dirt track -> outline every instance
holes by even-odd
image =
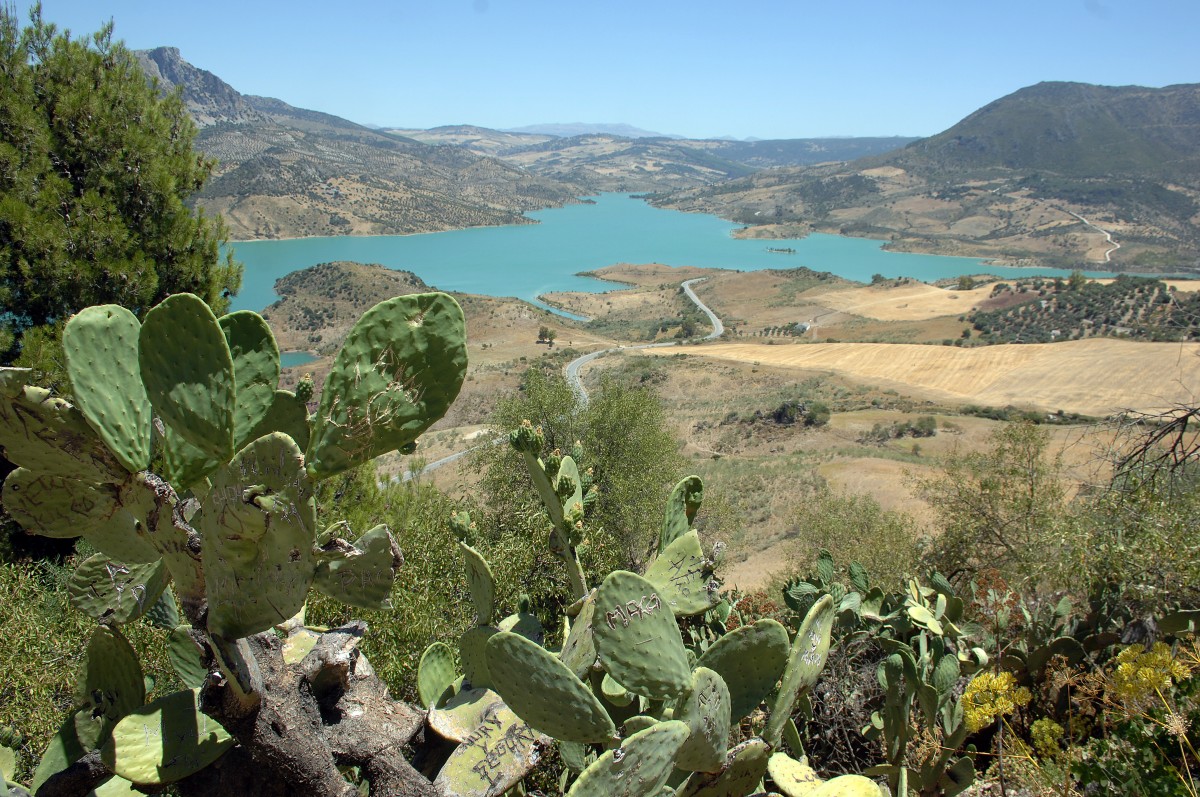
[[[1150,410],[1181,402],[1191,402],[1200,386],[1200,344],[1138,343],[1109,339],[1101,339],[1047,344],[1007,345],[966,348],[904,344],[839,343],[770,346],[753,344],[722,344],[700,347],[676,347],[653,354],[685,354],[777,366],[836,372],[847,376],[909,392],[918,391],[940,400],[967,401],[992,406],[1014,405],[1103,416],[1125,408]]]

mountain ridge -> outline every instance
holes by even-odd
[[[195,200],[205,210],[223,215],[234,239],[277,238],[349,234],[396,234],[437,231],[475,226],[532,223],[523,212],[575,202],[578,188],[532,175],[501,161],[462,150],[432,146],[392,133],[380,131],[322,112],[298,108],[278,99],[241,94],[214,74],[189,64],[175,47],[134,52],[147,74],[165,92],[180,87],[185,105],[199,127],[196,149],[219,161],[212,177]]]
[[[772,168],[717,186],[662,193],[651,199],[658,206],[714,213],[748,225],[741,235],[756,237],[790,237],[816,231],[885,239],[893,249],[998,258],[1024,264],[1151,271],[1200,270],[1200,84],[1180,84],[1163,88],[1117,87],[1050,81],[1021,89],[987,104],[940,133],[885,154],[872,155],[839,165]]]

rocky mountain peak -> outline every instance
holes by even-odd
[[[159,47],[151,50],[133,51],[147,75],[156,80],[163,91],[170,91],[181,85],[187,110],[200,128],[223,122],[236,124],[261,122],[265,118],[262,113],[253,108],[239,92],[211,72],[196,67],[183,59],[177,47]]]

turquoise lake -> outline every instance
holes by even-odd
[[[617,285],[575,274],[619,263],[653,263],[746,270],[804,267],[866,282],[876,273],[889,277],[907,276],[926,281],[985,271],[1003,277],[1029,276],[1030,269],[995,267],[979,259],[889,252],[882,250],[883,241],[816,234],[797,240],[741,240],[730,234],[740,226],[711,215],[657,209],[625,194],[605,194],[594,198],[594,203],[528,213],[539,224],[480,228],[405,236],[335,237],[234,243],[235,257],[246,265],[242,290],[233,302],[233,309],[261,310],[278,298],[273,289],[275,280],[295,270],[330,261],[347,260],[412,271],[437,289],[500,296],[513,296],[534,302],[541,293],[564,290],[605,291]],[[795,249],[795,254],[770,253],[767,247]],[[1067,275],[1066,271],[1047,269],[1037,273]]]

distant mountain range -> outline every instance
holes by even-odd
[[[189,112],[200,127],[197,148],[218,161],[217,170],[197,199],[199,206],[224,216],[234,238],[269,238],[348,234],[393,234],[528,222],[522,212],[572,202],[579,189],[533,175],[509,164],[459,148],[430,146],[402,136],[371,129],[328,114],[297,108],[276,99],[242,95],[218,77],[183,60],[178,49],[165,47],[137,53],[145,71],[166,91],[180,85]]]
[[[681,139],[685,136],[658,133],[623,123],[544,123],[508,129],[504,132],[528,133],[561,137],[571,137],[585,135],[609,135],[627,138],[668,138]]]
[[[613,191],[654,192],[705,186],[744,176],[767,167],[805,165],[844,160],[895,150],[916,139],[901,137],[871,138],[839,138],[737,141],[723,139],[699,140],[662,137],[626,137],[605,133],[592,133],[563,137],[547,133],[500,131],[471,126],[447,126],[427,130],[395,129],[389,131],[427,143],[460,147],[480,155],[495,156],[537,175],[578,186],[585,192]]]
[[[1200,84],[1179,85],[1163,88],[1107,87],[1073,83],[1040,83],[994,101],[947,130],[894,151],[830,166],[770,169],[717,185],[660,194],[652,201],[664,207],[711,212],[751,225],[743,234],[767,237],[796,235],[815,230],[888,239],[898,249],[1023,259],[1068,267],[1106,267],[1163,271],[1200,269]]]
[[[277,99],[242,95],[215,75],[188,64],[174,47],[138,52],[144,69],[166,91],[177,86],[200,129],[197,146],[220,163],[197,203],[225,217],[235,238],[401,233],[527,222],[525,211],[573,202],[581,195],[602,191],[644,192],[659,206],[718,214],[747,225],[742,235],[767,238],[801,235],[813,230],[883,238],[895,249],[979,256],[1070,267],[1200,271],[1200,84],[1150,88],[1043,82],[996,100],[932,138],[835,138],[780,140],[694,140],[661,136],[625,125],[541,125],[506,132],[461,124],[424,130],[373,129],[327,114],[293,107]]]

